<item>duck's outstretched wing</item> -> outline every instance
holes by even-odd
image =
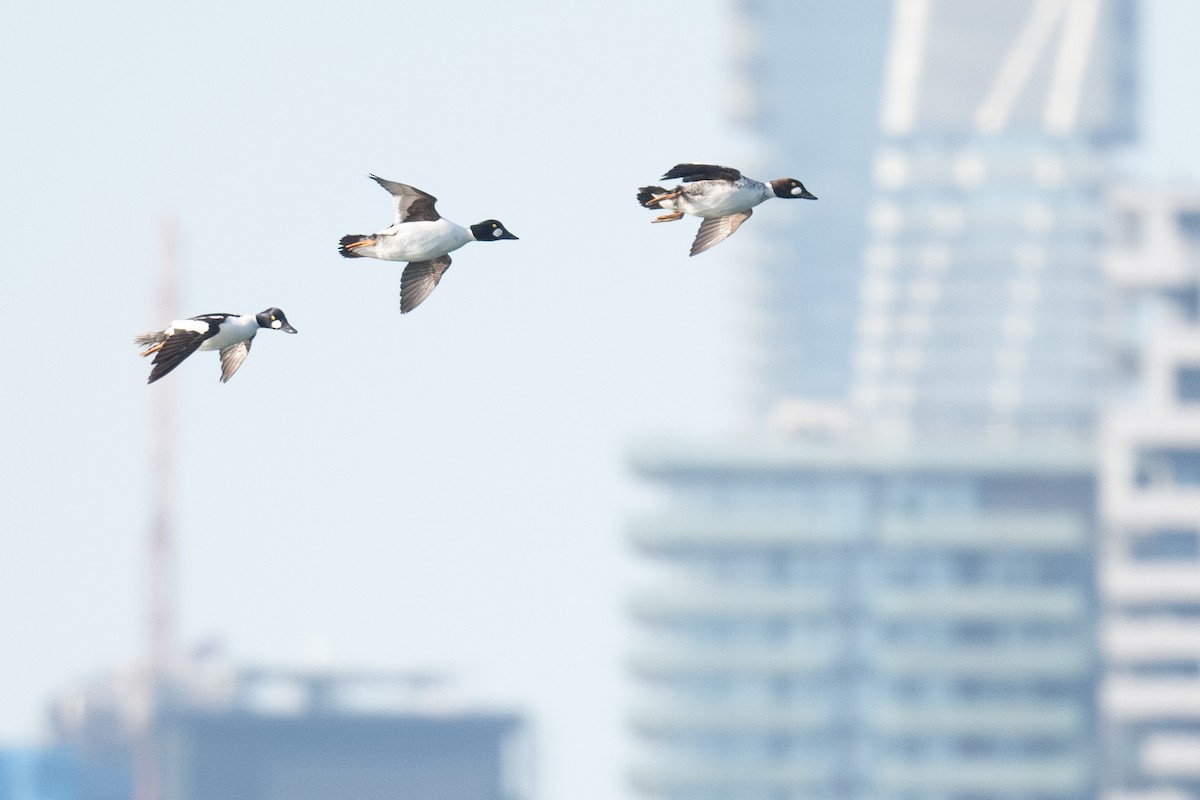
[[[223,348],[219,352],[222,369],[220,381],[224,384],[235,374],[249,353],[253,338]]]
[[[443,255],[431,260],[408,263],[402,274],[400,303],[401,313],[406,313],[415,308],[429,296],[451,264],[451,256]]]
[[[685,163],[675,166],[662,176],[664,180],[678,179],[684,182],[692,182],[706,180],[721,180],[733,182],[739,180],[742,176],[741,172],[737,169],[716,165]]]
[[[721,217],[706,218],[701,225],[691,248],[689,255],[694,256],[711,248],[731,235],[739,228],[742,223],[752,215],[752,208],[745,211]]]
[[[168,374],[199,348],[201,344],[214,333],[186,330],[181,331],[177,329],[174,333],[164,338],[155,353],[151,373],[148,379],[148,383],[153,383]]]
[[[437,198],[410,185],[384,179],[373,174],[369,176],[378,183],[393,196],[395,208],[395,224],[414,221],[435,221],[441,218],[435,207]]]

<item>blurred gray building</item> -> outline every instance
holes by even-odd
[[[737,165],[748,174],[769,177],[786,174],[800,178],[821,200],[757,215],[752,237],[748,226],[735,245],[747,256],[739,267],[748,313],[744,314],[747,372],[746,397],[752,413],[764,417],[780,399],[800,397],[818,401],[844,401],[852,387],[866,210],[876,191],[871,167],[882,135],[878,121],[890,23],[890,2],[871,0],[853,3],[789,2],[731,2],[732,112],[743,129],[755,138],[757,161]]]
[[[524,719],[515,713],[465,707],[447,696],[444,678],[438,675],[383,672],[313,672],[279,669],[176,669],[151,712],[145,682],[139,675],[115,676],[61,696],[55,707],[56,751],[68,757],[70,781],[59,795],[17,797],[13,800],[211,800],[327,800],[331,798],[437,800],[527,800],[532,765]]]
[[[646,795],[667,798],[1075,798],[1093,798],[1095,600],[1092,588],[1093,483],[1091,454],[1088,450],[1000,451],[978,448],[857,447],[841,442],[775,442],[716,448],[645,448],[634,457],[638,472],[669,496],[664,508],[634,524],[631,537],[640,554],[659,569],[657,580],[632,598],[640,635],[631,662],[640,687],[632,722],[645,746],[632,781]]]
[[[410,697],[440,682],[435,676],[380,673],[316,674],[284,670],[244,670],[238,673],[230,701],[217,704],[170,702],[160,712],[154,732],[162,800],[325,800],[344,797],[359,800],[521,800],[524,785],[520,771],[529,767],[522,757],[522,720],[516,714],[413,707]]]
[[[79,800],[78,789],[79,779],[76,760],[71,753],[60,747],[0,747],[0,800]]]
[[[1103,423],[1100,488],[1104,540],[1100,573],[1105,607],[1101,630],[1106,669],[1100,698],[1105,740],[1105,779],[1112,800],[1194,800],[1200,797],[1200,192],[1124,187],[1114,189],[1113,202],[1119,223],[1107,267],[1118,311],[1113,329],[1121,392]]]
[[[1112,155],[1132,137],[1132,8],[1122,0],[1011,0],[982,4],[961,0],[901,0],[895,3],[880,121],[885,138],[873,162],[877,191],[869,209],[852,403],[889,437],[925,439],[951,437],[1003,441],[1091,440],[1109,376],[1103,256],[1111,215],[1107,200]]]
[[[744,270],[751,275],[752,409],[760,431],[721,445],[648,444],[634,452],[633,468],[660,493],[660,507],[633,521],[631,538],[648,576],[631,603],[640,636],[631,660],[639,691],[631,719],[642,745],[631,774],[634,787],[651,797],[836,800],[1090,800],[1102,792],[1098,642],[1096,431],[1112,375],[1104,260],[1112,218],[1110,160],[1133,137],[1133,7],[1126,0],[900,0],[848,4],[747,0],[735,4],[736,112],[762,144],[758,173],[795,172],[821,199],[814,208],[748,229]]]

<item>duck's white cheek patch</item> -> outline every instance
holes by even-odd
[[[279,320],[276,320],[272,321],[271,326],[274,329],[280,329],[282,324]]]
[[[493,230],[493,235],[495,238],[499,238],[503,236],[504,231],[498,228]]]
[[[799,187],[797,187],[792,189],[790,193],[794,196],[798,196],[798,195],[802,194],[803,190]]]

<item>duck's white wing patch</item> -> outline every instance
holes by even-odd
[[[720,217],[706,218],[701,225],[691,248],[689,255],[694,256],[711,248],[731,235],[739,228],[742,223],[752,215],[752,208],[745,211]]]
[[[412,262],[407,265],[402,275],[401,288],[401,313],[407,313],[419,305],[432,292],[451,263],[451,259],[447,254],[427,261]]]
[[[237,371],[249,353],[253,338],[223,348],[219,352],[222,367],[221,382],[227,382]]]
[[[169,330],[177,332],[185,332],[201,334],[205,334],[209,332],[211,327],[209,322],[203,319],[188,319],[184,320],[177,320],[172,322]]]

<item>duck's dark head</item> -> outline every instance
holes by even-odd
[[[816,201],[817,197],[807,190],[801,182],[795,179],[787,178],[780,178],[771,181],[770,183],[776,197],[788,199],[812,199]]]
[[[260,327],[277,330],[292,334],[298,333],[296,329],[290,325],[283,311],[276,307],[271,307],[257,314],[256,318]]]
[[[477,241],[493,241],[505,239],[517,240],[518,238],[507,230],[502,223],[494,219],[490,219],[470,226],[470,230]]]

